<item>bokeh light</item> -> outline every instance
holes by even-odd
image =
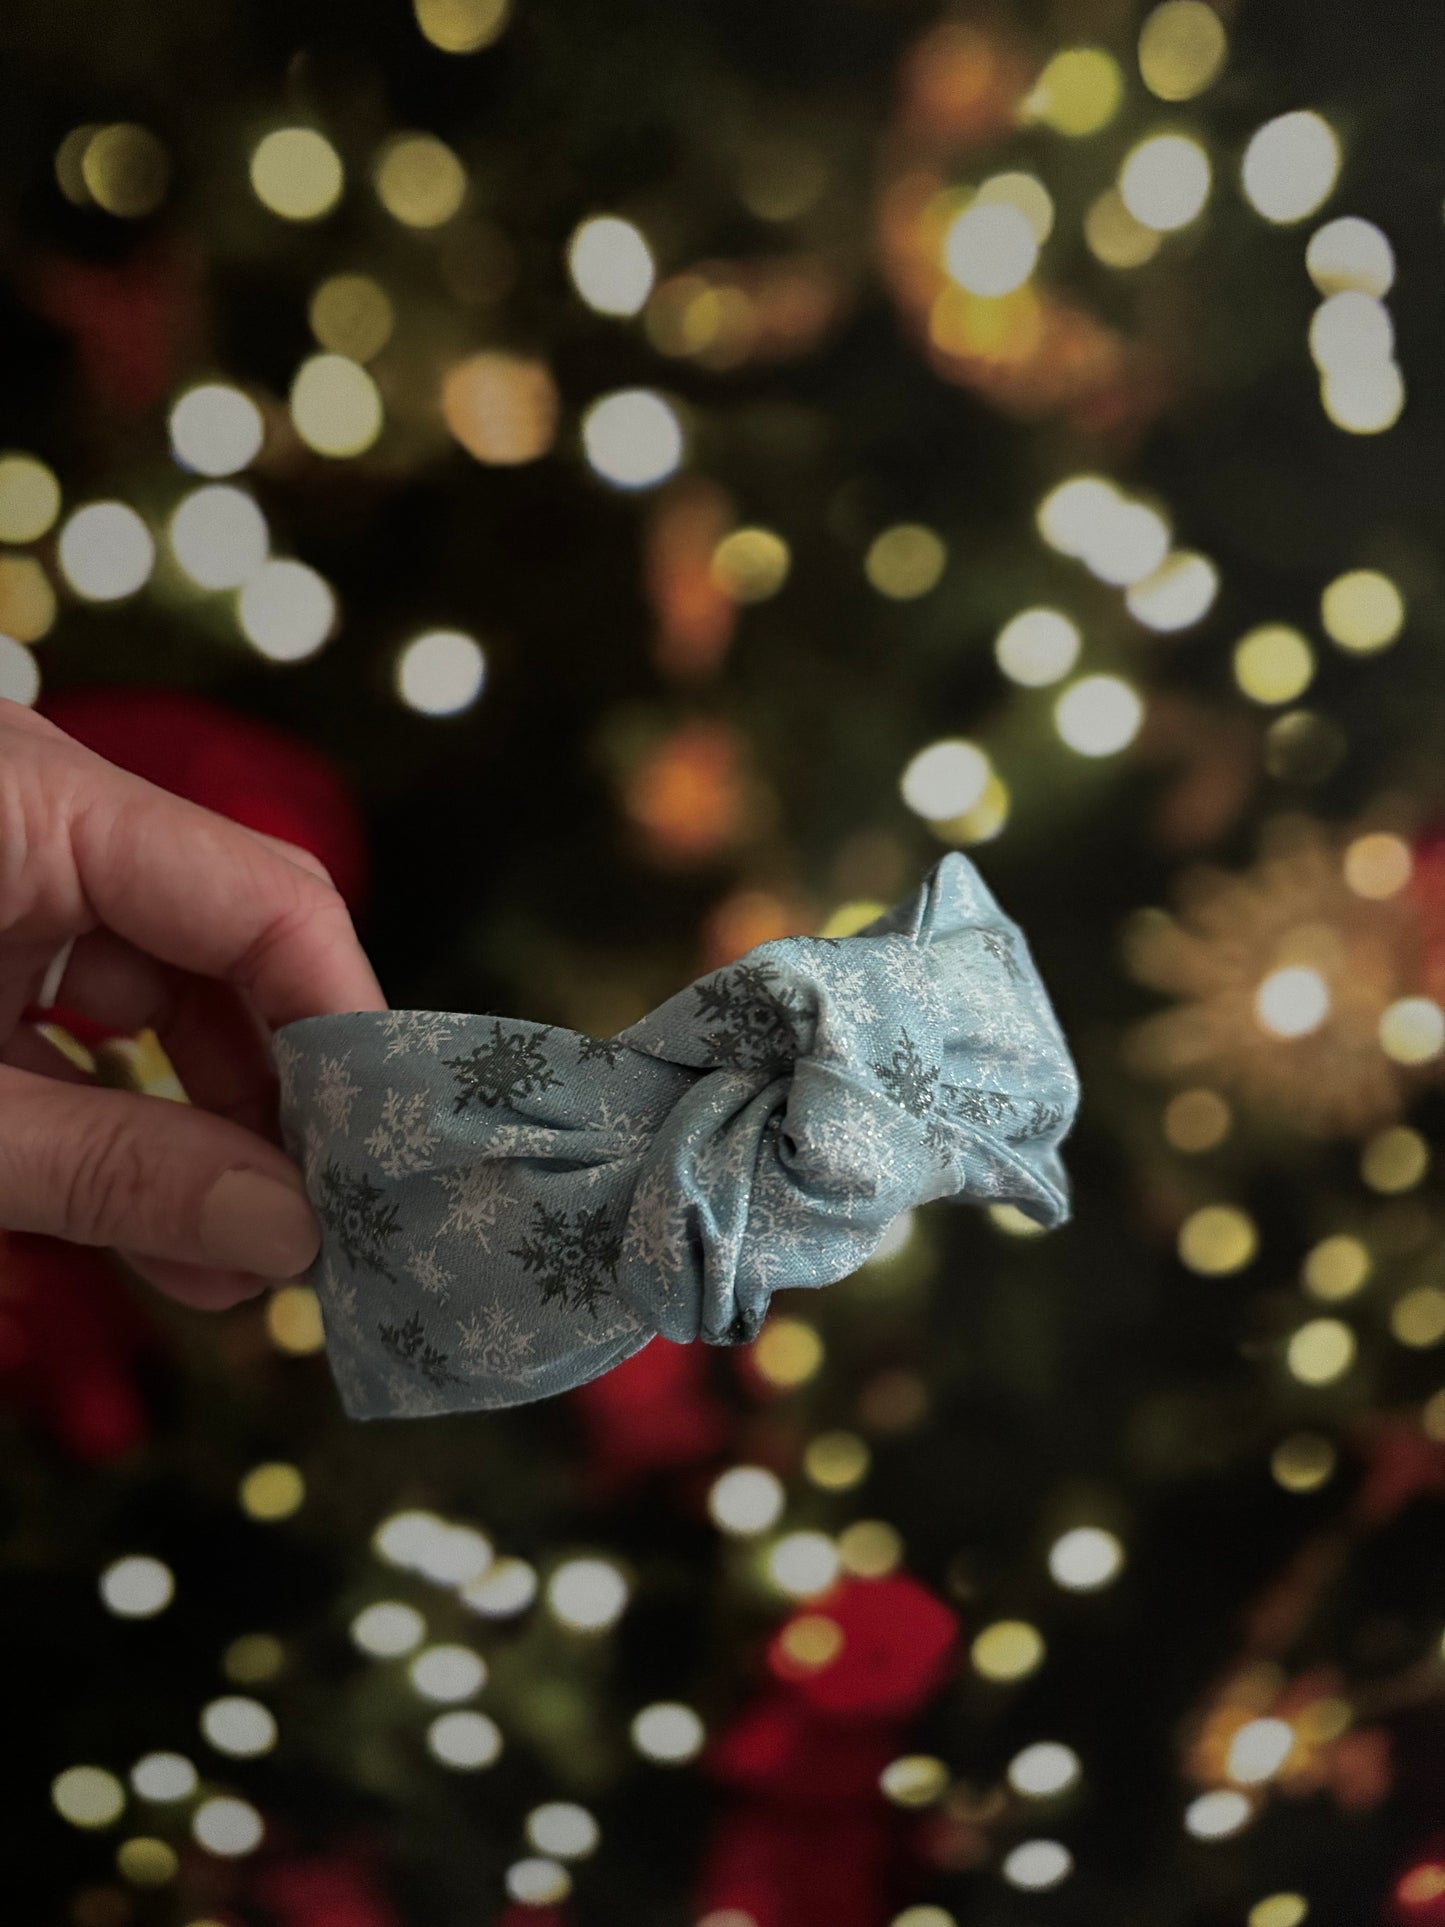
[[[550,1906],[565,1900],[571,1891],[571,1877],[564,1866],[550,1858],[534,1856],[514,1862],[505,1870],[504,1883],[508,1895],[522,1905],[534,1907]]]
[[[663,396],[647,388],[627,388],[602,397],[589,406],[582,423],[583,444],[588,463],[601,478],[621,488],[636,489],[655,486],[676,471],[683,460],[685,445],[682,427],[675,409]]]
[[[954,818],[976,805],[984,795],[991,769],[986,753],[976,745],[963,739],[949,739],[932,745],[914,755],[899,779],[901,794],[908,807],[926,820],[944,820]]]
[[[1219,577],[1215,566],[1206,556],[1186,551],[1171,552],[1154,572],[1131,583],[1124,598],[1129,611],[1143,626],[1159,632],[1175,632],[1199,623],[1210,610],[1218,593]]]
[[[1362,1288],[1371,1275],[1372,1261],[1368,1248],[1358,1237],[1338,1232],[1320,1240],[1307,1253],[1302,1266],[1302,1282],[1306,1291],[1319,1300],[1331,1302],[1350,1297]]]
[[[143,1887],[159,1887],[174,1879],[179,1867],[178,1855],[167,1842],[151,1836],[136,1836],[121,1843],[116,1854],[117,1872],[131,1885]]]
[[[1073,669],[1082,648],[1082,638],[1076,623],[1061,611],[1045,606],[1020,611],[998,634],[994,647],[998,666],[1011,681],[1027,687],[1043,687],[1059,681]]]
[[[1290,1374],[1302,1383],[1314,1386],[1330,1384],[1344,1376],[1354,1362],[1357,1350],[1357,1341],[1351,1328],[1338,1319],[1318,1317],[1297,1328],[1287,1344],[1286,1361]]]
[[[537,460],[554,445],[561,401],[549,367],[537,359],[489,349],[456,363],[444,378],[441,394],[442,412],[450,433],[477,460],[487,465],[512,466]]]
[[[426,1738],[428,1749],[439,1762],[455,1770],[472,1771],[491,1765],[500,1757],[503,1749],[503,1736],[495,1721],[485,1714],[472,1710],[456,1710],[439,1715],[428,1726]]]
[[[1149,136],[1130,151],[1121,168],[1117,189],[1128,212],[1143,226],[1163,234],[1188,226],[1202,211],[1210,195],[1212,172],[1208,154],[1198,142],[1187,136],[1169,133]]]
[[[644,1757],[660,1764],[681,1764],[694,1757],[701,1750],[705,1737],[704,1725],[694,1709],[679,1702],[657,1702],[641,1709],[633,1718],[630,1729],[633,1745]]]
[[[1282,624],[1262,624],[1249,632],[1237,643],[1233,658],[1234,678],[1244,694],[1260,704],[1276,705],[1294,701],[1309,685],[1315,673],[1315,659],[1309,643],[1299,631]]]
[[[441,51],[456,55],[472,54],[494,43],[504,31],[511,14],[511,0],[413,0],[413,8],[418,27],[427,40]]]
[[[1328,1482],[1337,1465],[1337,1453],[1331,1441],[1319,1434],[1295,1433],[1282,1440],[1272,1453],[1270,1463],[1272,1476],[1283,1489],[1296,1493],[1312,1492]]]
[[[237,617],[243,633],[261,655],[272,661],[288,663],[306,659],[319,651],[333,632],[337,614],[336,598],[328,583],[309,565],[290,559],[274,559],[263,564],[244,583],[237,600]],[[286,1294],[307,1289],[287,1286],[268,1302],[268,1326],[279,1348],[299,1354],[319,1350],[324,1340],[313,1292],[307,1302],[304,1323],[300,1300]]]
[[[767,1551],[765,1565],[768,1578],[778,1590],[792,1597],[805,1598],[816,1595],[831,1586],[837,1577],[840,1561],[837,1545],[825,1532],[803,1529],[782,1535]]]
[[[775,531],[756,527],[745,527],[734,530],[720,541],[711,558],[710,574],[717,587],[734,601],[746,603],[765,600],[777,593],[787,579],[792,559],[787,544]]]
[[[1118,677],[1102,674],[1084,677],[1068,686],[1054,706],[1054,718],[1059,737],[1078,754],[1093,758],[1113,755],[1127,747],[1137,734],[1143,720],[1143,705],[1135,689]]]
[[[155,542],[148,527],[137,511],[118,501],[100,501],[76,509],[62,526],[58,547],[59,566],[67,582],[77,595],[92,601],[117,601],[135,593],[148,581],[155,562]]]
[[[251,156],[250,181],[259,200],[273,213],[291,221],[308,221],[321,218],[337,205],[344,189],[344,172],[338,152],[318,129],[302,127],[276,129],[261,140]]]
[[[255,574],[267,558],[270,537],[266,521],[252,496],[231,484],[215,483],[194,490],[182,500],[171,517],[168,531],[171,548],[183,571],[200,587],[217,590],[239,587]]]
[[[1189,1269],[1204,1276],[1226,1276],[1242,1270],[1251,1263],[1258,1249],[1258,1235],[1252,1218],[1237,1206],[1214,1204],[1201,1207],[1186,1217],[1178,1233],[1177,1248],[1181,1262]]]
[[[225,1696],[209,1703],[203,1709],[200,1722],[202,1733],[213,1748],[232,1757],[249,1758],[267,1753],[275,1747],[278,1735],[276,1721],[268,1708],[258,1701],[244,1696]]]
[[[1097,133],[1113,119],[1124,96],[1123,76],[1117,61],[1107,50],[1097,47],[1064,48],[1049,60],[1022,106],[1022,116],[1043,122],[1055,131],[1075,138]]]
[[[36,457],[21,452],[8,452],[0,456],[0,542],[26,543],[38,540],[51,528],[59,514],[61,503],[60,486],[52,470]]]
[[[308,307],[308,319],[313,333],[322,348],[362,364],[380,353],[390,339],[395,326],[395,309],[387,292],[373,277],[360,273],[340,273],[325,278],[314,291]]]
[[[0,631],[19,642],[32,643],[42,638],[54,624],[58,609],[55,593],[42,566],[33,556],[0,553]]]
[[[168,426],[173,455],[178,463],[196,473],[212,477],[224,477],[241,471],[255,459],[264,444],[264,420],[256,404],[242,390],[223,382],[201,383],[185,391],[172,406]]]
[[[972,1666],[982,1677],[999,1683],[1012,1682],[1027,1677],[1038,1669],[1045,1657],[1045,1642],[1038,1629],[1028,1622],[1019,1620],[1000,1620],[985,1626],[974,1638],[970,1651]]]
[[[1021,1842],[1010,1850],[1003,1861],[1002,1874],[1008,1884],[1029,1891],[1043,1891],[1059,1885],[1072,1871],[1073,1861],[1068,1849],[1061,1842],[1045,1839],[1034,1839]]]
[[[1422,1135],[1412,1127],[1400,1125],[1386,1128],[1368,1139],[1362,1149],[1360,1161],[1361,1177],[1370,1188],[1388,1195],[1403,1193],[1419,1183],[1429,1168],[1430,1154],[1428,1145]]]
[[[33,706],[39,696],[42,684],[38,662],[31,650],[9,634],[0,633],[0,696],[27,707]]]
[[[769,1530],[781,1514],[786,1499],[782,1483],[770,1469],[758,1466],[738,1465],[720,1474],[708,1491],[708,1510],[715,1523],[725,1532],[739,1536],[755,1535]]]
[[[1296,223],[1314,213],[1333,192],[1341,165],[1340,145],[1331,126],[1313,111],[1294,111],[1280,116],[1258,129],[1247,146],[1240,174],[1245,195],[1256,211],[1272,222],[1280,224]]]
[[[130,1618],[150,1618],[163,1611],[172,1601],[175,1591],[174,1577],[169,1567],[154,1557],[142,1554],[123,1556],[108,1566],[100,1576],[99,1587],[101,1598],[108,1610],[118,1616]]]
[[[633,223],[616,216],[594,216],[581,223],[573,233],[567,249],[567,265],[575,288],[586,304],[598,313],[622,317],[637,315],[645,305],[656,281],[656,263],[645,236]]]
[[[1111,1583],[1122,1570],[1124,1559],[1123,1546],[1114,1534],[1099,1527],[1079,1526],[1065,1533],[1051,1545],[1048,1556],[1049,1570],[1056,1583],[1070,1591],[1092,1591]]]
[[[1292,1726],[1279,1718],[1262,1717],[1247,1721],[1234,1735],[1228,1748],[1227,1769],[1230,1778],[1241,1784],[1256,1784],[1270,1779],[1284,1763],[1296,1743]]]
[[[1307,966],[1288,966],[1270,972],[1260,983],[1255,994],[1255,1015],[1261,1027],[1273,1036],[1284,1038],[1302,1037],[1316,1031],[1329,1015],[1331,1000],[1329,986],[1317,970]]]
[[[467,175],[457,155],[439,138],[422,132],[396,135],[384,144],[374,164],[373,181],[378,196],[389,215],[406,226],[421,229],[438,228],[458,213],[467,194]]]
[[[1194,98],[1206,90],[1221,73],[1229,50],[1226,32],[1217,12],[1202,0],[1166,0],[1147,15],[1140,34],[1138,50],[1140,73],[1147,87],[1159,98],[1173,103]]]
[[[914,1808],[926,1806],[938,1800],[948,1787],[950,1776],[946,1763],[931,1755],[906,1755],[889,1762],[879,1774],[879,1788],[887,1799],[895,1805]]]
[[[350,1631],[353,1642],[363,1651],[375,1657],[397,1657],[414,1651],[426,1636],[426,1621],[412,1605],[397,1601],[380,1601],[363,1609],[352,1621]]]
[[[192,1816],[192,1833],[198,1844],[214,1855],[231,1858],[243,1856],[255,1850],[261,1843],[265,1830],[261,1815],[249,1802],[233,1796],[216,1796],[203,1801]]]
[[[126,1795],[122,1783],[109,1771],[92,1765],[76,1765],[57,1775],[51,1785],[51,1798],[57,1812],[73,1825],[90,1830],[110,1826],[124,1810]]]
[[[1122,271],[1144,266],[1157,254],[1162,244],[1162,234],[1137,220],[1125,204],[1117,188],[1111,186],[1092,201],[1085,215],[1084,226],[1085,238],[1091,252],[1105,265]]]
[[[130,1773],[131,1785],[138,1796],[153,1803],[163,1804],[189,1799],[198,1788],[198,1775],[194,1764],[182,1754],[159,1750],[137,1760]]]
[[[310,357],[299,367],[290,389],[289,408],[298,435],[316,453],[333,458],[354,457],[372,446],[380,434],[385,416],[380,393],[368,370],[346,356],[323,352]]]
[[[1445,1043],[1445,1012],[1432,998],[1410,997],[1396,1000],[1381,1015],[1378,1030],[1380,1044],[1386,1055],[1405,1066],[1423,1064],[1438,1056]]]
[[[1376,570],[1356,568],[1337,577],[1326,587],[1321,600],[1321,621],[1326,632],[1337,645],[1351,653],[1371,654],[1387,647],[1399,637],[1405,621],[1405,603],[1398,588],[1388,576]]]
[[[1385,233],[1373,223],[1350,215],[1323,224],[1311,238],[1306,251],[1306,268],[1320,294],[1327,296],[1346,291],[1356,291],[1381,299],[1392,287],[1395,276],[1395,253]]]
[[[911,600],[928,593],[940,580],[947,562],[947,548],[936,532],[922,524],[906,523],[892,526],[875,537],[865,557],[865,574],[872,587],[892,600]]]
[[[1008,1780],[1015,1790],[1031,1798],[1048,1798],[1064,1792],[1077,1782],[1081,1773],[1081,1764],[1074,1750],[1060,1742],[1040,1741],[1026,1746],[1012,1759],[1007,1770]]]
[[[618,1621],[626,1607],[630,1593],[628,1582],[617,1566],[608,1560],[592,1557],[578,1557],[563,1562],[552,1574],[545,1589],[546,1603],[554,1618],[574,1631],[591,1632],[609,1629]]]
[[[460,1702],[473,1697],[487,1681],[487,1668],[482,1658],[470,1648],[458,1644],[443,1643],[424,1648],[412,1659],[408,1672],[413,1687],[423,1698],[440,1703]]]
[[[162,142],[149,130],[140,124],[124,122],[98,127],[82,149],[79,173],[90,199],[108,213],[123,218],[138,219],[152,213],[164,199],[170,179],[170,159]]]
[[[524,1829],[529,1844],[542,1853],[565,1859],[586,1857],[595,1851],[601,1837],[597,1821],[585,1807],[569,1801],[548,1801],[534,1808],[527,1816]]]
[[[944,239],[943,260],[948,275],[961,287],[975,295],[997,297],[1010,293],[1027,282],[1038,261],[1039,244],[1033,224],[1021,208],[1006,201],[984,202],[977,199],[952,221]]]
[[[305,1481],[299,1469],[286,1462],[267,1462],[253,1468],[241,1481],[239,1492],[241,1506],[248,1516],[259,1521],[275,1521],[293,1516],[300,1508],[306,1497]]]
[[[1196,1087],[1179,1092],[1170,1100],[1164,1112],[1163,1129],[1168,1142],[1177,1150],[1192,1155],[1206,1153],[1222,1143],[1230,1131],[1233,1119],[1229,1103],[1217,1092],[1208,1088]]]
[[[1229,1789],[1218,1789],[1198,1796],[1187,1808],[1184,1818],[1185,1830],[1197,1838],[1207,1840],[1226,1838],[1240,1830],[1249,1820],[1252,1810],[1249,1800],[1245,1795]]]
[[[423,633],[407,644],[396,659],[396,685],[402,701],[409,707],[428,716],[446,716],[460,713],[474,704],[483,689],[486,668],[485,657],[476,640],[456,630],[436,630]]]

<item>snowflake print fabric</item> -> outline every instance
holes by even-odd
[[[948,852],[911,897],[850,938],[780,938],[703,977],[616,1037],[602,1041],[547,1024],[469,1014],[393,1011],[315,1016],[286,1025],[273,1037],[285,1146],[301,1167],[325,1236],[309,1277],[321,1301],[329,1357],[344,1407],[354,1419],[497,1409],[560,1394],[605,1372],[655,1340],[737,1345],[756,1338],[775,1290],[827,1286],[865,1263],[902,1210],[937,1198],[1012,1204],[1045,1228],[1065,1222],[1071,1201],[1059,1147],[1073,1125],[1080,1091],[1071,1056],[1021,932],[1003,913],[968,857]]]

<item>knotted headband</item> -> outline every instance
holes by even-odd
[[[756,1338],[775,1289],[826,1286],[859,1268],[903,1209],[940,1197],[1012,1204],[1046,1228],[1067,1220],[1070,1194],[1058,1147],[1073,1123],[1079,1096],[1076,1070],[1025,941],[965,855],[948,852],[909,898],[851,937],[771,940],[705,976],[608,1041],[528,1020],[404,1010],[314,1016],[285,1025],[273,1036],[285,1147],[301,1168],[325,1236],[308,1278],[320,1296],[329,1358],[345,1410],[354,1419],[501,1408],[561,1393],[618,1365],[656,1338],[734,1346]]]

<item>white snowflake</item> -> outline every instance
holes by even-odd
[[[291,1040],[276,1035],[272,1040],[273,1057],[279,1082],[289,1097],[294,1086],[295,1074],[301,1060],[301,1051]]]
[[[452,1273],[440,1264],[436,1244],[426,1250],[415,1253],[408,1268],[412,1277],[419,1283],[424,1291],[445,1303],[449,1296],[449,1286],[454,1281]]]
[[[487,1162],[457,1170],[437,1174],[437,1180],[448,1192],[450,1202],[442,1231],[458,1231],[476,1239],[483,1251],[489,1249],[488,1233],[496,1226],[499,1208],[515,1200],[507,1188],[507,1175],[504,1167],[494,1162]]]
[[[394,1370],[385,1373],[386,1416],[403,1417],[423,1417],[439,1415],[447,1410],[439,1391],[429,1386],[424,1380]]]
[[[536,1334],[525,1329],[510,1308],[493,1303],[466,1321],[457,1321],[462,1360],[476,1374],[488,1373],[514,1377],[526,1365]]]
[[[763,1183],[754,1191],[749,1213],[745,1246],[747,1274],[765,1286],[793,1272],[798,1254],[809,1246],[812,1237],[806,1219],[807,1203],[784,1181],[777,1178]]]
[[[665,1294],[670,1296],[683,1267],[684,1228],[666,1168],[657,1167],[640,1181],[633,1192],[623,1243],[624,1258],[652,1268],[659,1274]]]
[[[429,1121],[429,1094],[424,1091],[406,1093],[388,1088],[383,1099],[381,1121],[366,1141],[366,1147],[378,1160],[385,1175],[394,1179],[425,1169],[430,1165],[439,1140],[438,1134]]]
[[[577,1174],[585,1185],[594,1186],[608,1171],[614,1158],[636,1155],[644,1151],[655,1135],[657,1121],[614,1108],[610,1101],[604,1098],[592,1127],[597,1133],[604,1133],[614,1138],[616,1149],[607,1158],[583,1169]]]
[[[454,1019],[443,1013],[420,1011],[392,1011],[385,1014],[382,1029],[388,1041],[383,1062],[415,1052],[425,1052],[435,1056],[455,1035],[458,1027]]]
[[[860,964],[834,962],[830,960],[826,968],[825,987],[827,1004],[850,1024],[866,1024],[876,1021],[880,1014],[877,1006],[874,983],[867,970]]]
[[[355,1282],[350,1279],[342,1279],[328,1260],[323,1268],[319,1284],[318,1294],[329,1311],[333,1308],[338,1317],[338,1322],[353,1320],[356,1314],[357,1290]]]
[[[759,1149],[757,1134],[734,1117],[711,1137],[695,1159],[694,1170],[698,1185],[710,1197],[717,1186],[728,1180],[741,1183],[751,1178],[756,1167]]]
[[[853,1091],[839,1087],[795,1133],[806,1154],[811,1152],[826,1168],[830,1187],[834,1180],[848,1190],[871,1198],[895,1183],[899,1175],[895,1135],[879,1114],[877,1107]]]
[[[343,1133],[348,1127],[351,1109],[361,1087],[351,1082],[347,1075],[347,1059],[326,1057],[321,1060],[315,1096],[316,1105],[325,1116],[332,1130]]]
[[[878,967],[884,981],[915,1005],[930,1022],[942,1024],[948,1019],[948,1003],[930,965],[929,954],[905,936],[890,937],[880,948]]]

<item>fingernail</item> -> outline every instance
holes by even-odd
[[[225,1172],[208,1191],[201,1214],[201,1236],[205,1259],[213,1265],[248,1271],[270,1279],[290,1280],[310,1267],[320,1246],[320,1229],[306,1197],[299,1189],[251,1170],[239,1169]]]

